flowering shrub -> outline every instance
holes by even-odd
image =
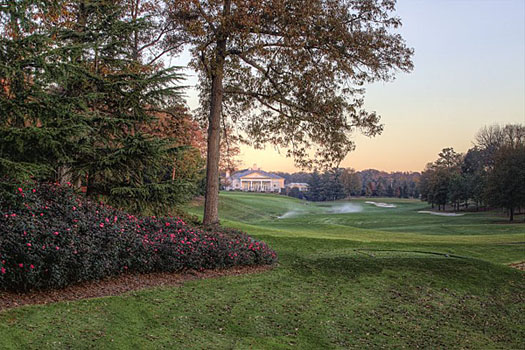
[[[189,225],[177,218],[136,217],[103,204],[92,202],[78,196],[69,187],[56,185],[36,185],[32,189],[18,188],[18,205],[0,203],[0,289],[23,291],[31,289],[58,288],[82,281],[99,279],[125,272],[141,272],[180,271],[186,269],[203,269],[224,268],[239,265],[252,265],[273,264],[277,259],[276,254],[265,243],[258,241],[239,231],[229,230],[205,231]]]

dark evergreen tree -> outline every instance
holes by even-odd
[[[86,96],[82,112],[89,115],[91,133],[81,141],[89,151],[80,153],[71,165],[70,172],[73,176],[87,178],[87,193],[91,196],[105,196],[110,203],[136,211],[142,211],[148,208],[175,204],[185,191],[185,183],[175,183],[165,174],[169,171],[171,162],[169,140],[159,138],[144,132],[141,126],[155,118],[155,112],[168,106],[168,97],[177,96],[178,88],[172,84],[180,79],[174,69],[158,69],[154,66],[142,63],[135,51],[134,32],[149,28],[148,18],[127,18],[123,2],[82,0],[70,3],[70,12],[63,18],[64,24],[58,34],[62,47],[60,51],[61,58],[75,63],[74,70],[61,85],[64,94],[71,97]]]
[[[53,36],[42,24],[42,16],[50,16],[60,8],[57,1],[11,1],[0,7],[0,179],[2,196],[7,196],[18,183],[29,178],[52,180],[57,179],[60,168],[72,162],[76,153],[88,151],[84,144],[78,141],[86,137],[90,129],[85,115],[77,112],[82,105],[82,98],[65,96],[58,88],[70,64],[60,59],[54,59],[57,50],[53,43]]]
[[[343,185],[340,178],[342,169],[333,169],[323,173],[321,177],[321,182],[320,201],[331,201],[341,199],[345,197]]]
[[[296,187],[294,187],[290,189],[287,194],[288,196],[300,199],[304,199],[305,197],[303,193]]]
[[[309,190],[306,194],[306,198],[311,201],[320,201],[322,197],[322,185],[321,178],[317,170],[314,170],[314,171],[311,176],[311,179],[309,183]]]
[[[389,184],[387,187],[386,192],[386,196],[389,197],[393,197],[394,195],[394,190],[392,184]]]
[[[76,183],[85,182],[89,196],[106,198],[112,204],[134,211],[166,209],[194,192],[196,186],[185,181],[173,181],[170,176],[171,166],[180,148],[174,148],[172,140],[148,134],[142,126],[155,119],[157,113],[176,103],[180,88],[175,85],[181,78],[175,68],[164,69],[150,62],[143,62],[137,51],[136,33],[151,27],[150,16],[129,16],[124,2],[102,0],[58,1],[31,1],[11,1],[7,7],[0,7],[1,22],[0,79],[2,86],[0,93],[0,170],[4,178],[35,176],[40,179],[67,181]]]
[[[401,189],[401,197],[404,198],[408,198],[409,196],[409,192],[408,187],[406,183],[407,182],[403,183],[403,185]]]

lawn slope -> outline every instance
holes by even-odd
[[[145,290],[120,296],[41,306],[29,306],[0,312],[0,349],[117,349],[130,348],[153,349],[407,349],[518,349],[525,347],[525,274],[505,264],[524,259],[525,226],[505,224],[497,213],[472,213],[459,217],[440,217],[416,213],[426,207],[423,202],[406,200],[388,200],[397,208],[379,208],[360,200],[350,203],[362,207],[360,212],[342,212],[346,202],[314,204],[274,195],[222,193],[220,215],[224,224],[241,228],[270,244],[279,254],[280,266],[261,274],[192,281],[181,287],[168,287]],[[198,202],[188,209],[197,215],[203,210]]]

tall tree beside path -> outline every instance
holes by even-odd
[[[265,1],[233,0],[210,1],[190,0],[166,0],[168,15],[174,29],[171,35],[173,41],[182,42],[190,48],[193,58],[191,64],[200,73],[202,106],[208,110],[207,185],[203,224],[209,225],[218,224],[218,204],[220,143],[221,129],[236,126],[255,147],[268,143],[289,149],[287,155],[293,156],[297,164],[303,166],[312,165],[308,150],[316,148],[315,160],[327,164],[336,164],[355,146],[350,137],[357,129],[370,137],[382,132],[379,115],[363,110],[364,84],[380,80],[391,80],[396,70],[408,71],[412,69],[412,49],[408,48],[401,36],[393,31],[401,25],[400,19],[392,14],[395,9],[395,0],[366,0],[354,1],[332,0],[269,0]]]

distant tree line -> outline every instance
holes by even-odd
[[[314,201],[323,201],[336,200],[356,196],[379,197],[419,198],[420,194],[418,186],[420,175],[418,172],[394,172],[390,173],[373,169],[357,171],[351,168],[336,168],[321,173],[317,171],[310,173],[305,172],[289,173],[278,172],[277,174],[285,178],[285,184],[294,183],[309,183],[309,191],[303,193],[297,189],[286,189],[281,193],[294,197]]]
[[[436,161],[428,164],[421,176],[420,185],[421,198],[440,210],[445,210],[447,205],[451,206],[454,210],[466,209],[470,207],[481,208],[503,208],[507,210],[510,220],[514,219],[515,211],[525,207],[525,126],[521,124],[511,124],[503,126],[496,125],[482,128],[475,137],[474,146],[464,154],[456,153],[453,148],[444,148]]]

